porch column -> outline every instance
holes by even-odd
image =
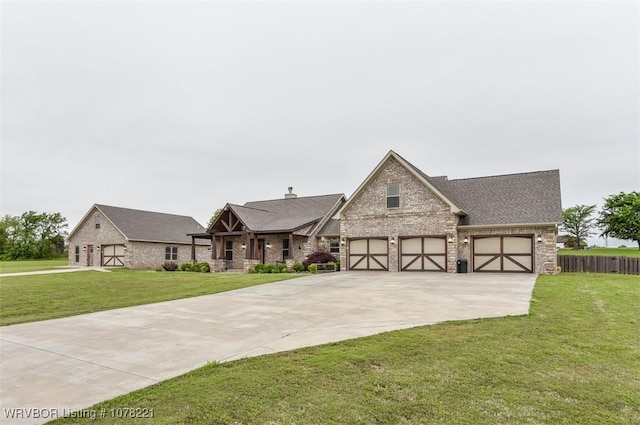
[[[220,237],[221,251],[220,258],[226,258],[225,244],[225,240],[224,236],[222,236]]]
[[[191,260],[194,264],[196,261],[196,251],[195,238],[196,237],[192,236],[191,256]]]
[[[259,250],[258,243],[258,235],[254,233],[253,238],[254,240],[252,258],[254,259],[258,259],[258,254]]]
[[[289,254],[288,258],[293,259],[295,258],[295,254],[293,243],[293,233],[290,233],[288,237],[289,243]]]
[[[251,244],[252,236],[250,232],[247,232],[246,236],[245,253],[245,258],[247,259],[251,259],[252,257]]]
[[[211,259],[217,259],[216,250],[216,239],[215,234],[212,234],[211,245]]]

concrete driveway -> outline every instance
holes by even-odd
[[[221,362],[353,338],[444,321],[527,314],[536,275],[529,274],[471,274],[343,272],[310,276],[213,295],[114,310],[48,321],[0,327],[0,423],[43,423],[44,419],[8,420],[6,409],[49,409],[37,413],[51,415],[87,407],[100,401],[174,377],[212,361]]]

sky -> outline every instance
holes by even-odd
[[[0,2],[1,183],[0,214],[18,215],[29,210],[61,213],[73,228],[94,203],[192,216],[204,225],[216,209],[230,203],[281,198],[291,185],[299,196],[342,193],[349,197],[389,150],[394,150],[430,176],[446,175],[453,179],[554,169],[560,169],[563,207],[598,204],[611,194],[640,190],[640,3],[636,1],[295,1],[4,1]]]

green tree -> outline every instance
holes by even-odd
[[[586,240],[593,232],[592,230],[595,226],[595,220],[592,216],[597,205],[577,205],[563,210],[563,221],[561,227],[570,236],[574,237],[576,241],[576,245],[575,249],[579,249],[585,245],[586,245]]]
[[[620,239],[636,241],[640,250],[640,192],[631,191],[633,192],[616,194],[605,198],[605,203],[601,211],[597,222],[602,231],[602,236],[608,236]]]
[[[224,210],[221,208],[217,208],[219,209],[216,209],[209,221],[208,223],[208,227],[210,227],[212,225],[222,212]]]
[[[28,211],[19,216],[5,216],[0,219],[0,258],[5,260],[28,259],[38,259],[59,256],[64,250],[64,239],[68,225],[65,218],[59,213],[43,213],[39,214],[33,211]]]

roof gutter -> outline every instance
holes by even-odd
[[[558,222],[546,222],[542,223],[520,223],[504,224],[468,225],[457,225],[458,229],[463,230],[488,229],[499,228],[512,228],[516,227],[520,228],[533,227],[554,227],[560,224]]]

